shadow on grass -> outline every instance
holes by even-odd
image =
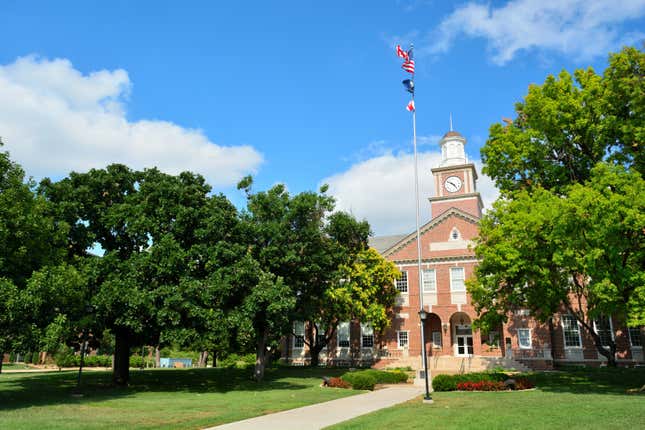
[[[586,394],[605,394],[626,395],[629,389],[641,388],[645,383],[645,368],[610,368],[566,367],[558,371],[535,373],[530,378],[541,391],[548,392]]]
[[[103,401],[131,396],[143,392],[168,392],[222,393],[237,391],[300,390],[310,388],[318,382],[307,378],[320,378],[324,375],[335,376],[343,371],[336,369],[289,368],[277,368],[267,369],[265,379],[259,383],[252,380],[252,369],[213,368],[215,369],[177,369],[131,370],[129,387],[117,387],[111,384],[111,372],[88,371],[83,373],[81,388],[82,397],[73,396],[76,387],[77,373],[69,371],[40,373],[4,374],[0,375],[0,411],[18,409],[26,407]]]

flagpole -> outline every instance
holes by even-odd
[[[417,142],[416,133],[416,107],[414,104],[414,91],[412,91],[412,99],[414,108],[412,112],[413,128],[414,169],[415,183],[416,220],[417,252],[418,283],[419,293],[419,307],[421,347],[424,370],[424,374],[426,394],[424,400],[426,402],[433,402],[429,392],[427,357],[425,342],[425,319],[421,316],[425,313],[423,301],[422,260],[420,234],[420,209],[419,190],[418,167]],[[412,77],[414,78],[414,73]]]

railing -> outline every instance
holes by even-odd
[[[512,349],[512,358],[516,359],[533,360],[552,360],[551,351],[549,347],[544,348],[522,349]]]

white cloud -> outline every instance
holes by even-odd
[[[414,166],[412,153],[398,153],[379,156],[354,164],[347,170],[324,179],[322,182],[330,185],[329,194],[336,198],[338,209],[350,212],[360,219],[367,219],[370,223],[375,235],[406,234],[412,232],[415,227]],[[427,198],[435,195],[433,176],[429,169],[439,165],[442,155],[438,152],[419,152],[419,179],[421,224],[430,220],[430,205]],[[480,174],[477,186],[483,198],[485,207],[489,207],[499,194],[491,179]],[[481,173],[481,163],[475,162],[477,171]]]
[[[645,36],[642,32],[621,33],[620,26],[626,21],[639,18],[645,15],[645,0],[513,0],[499,7],[473,2],[468,3],[457,8],[441,22],[431,38],[433,44],[426,50],[432,53],[447,52],[459,36],[486,39],[492,55],[492,62],[502,65],[511,60],[518,52],[539,49],[551,50],[583,60],[606,54],[624,44],[631,44],[643,40]]]
[[[125,115],[127,99],[132,85],[125,70],[103,70],[86,74],[79,73],[67,59],[49,60],[31,56],[19,58],[11,64],[0,66],[0,134],[13,159],[22,164],[28,174],[36,177],[65,175],[72,170],[79,171],[103,167],[111,163],[123,163],[135,169],[155,166],[166,172],[174,174],[187,170],[202,173],[213,186],[227,186],[235,184],[243,175],[256,172],[262,161],[262,155],[251,146],[223,146],[212,143],[200,130],[185,128],[168,121],[152,120],[129,121]]]

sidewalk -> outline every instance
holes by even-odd
[[[298,430],[319,429],[357,417],[371,412],[405,402],[422,394],[424,389],[406,384],[405,386],[394,386],[367,393],[294,409],[252,418],[209,428],[204,430],[244,430],[248,429],[277,430]]]

